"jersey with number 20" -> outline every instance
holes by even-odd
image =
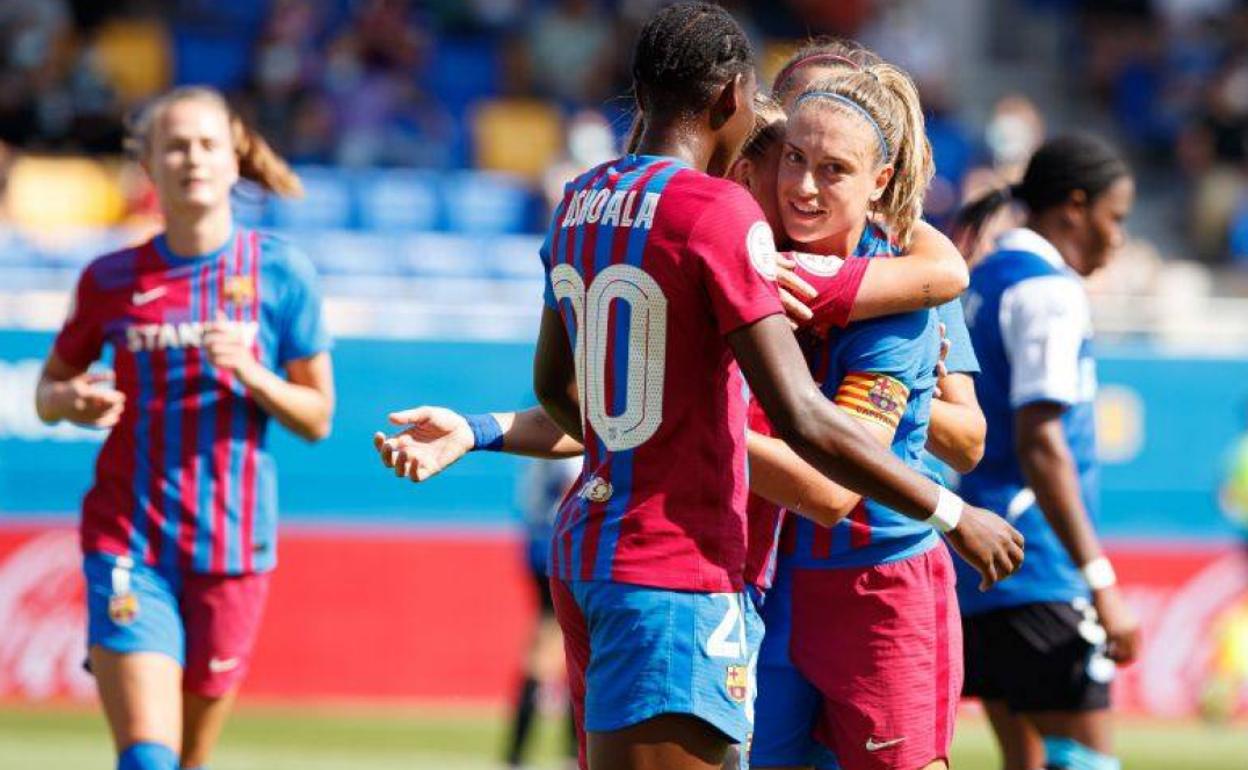
[[[772,234],[750,193],[735,183],[706,175],[671,157],[628,155],[590,170],[567,186],[542,250],[548,308],[559,311],[573,348],[586,451],[579,491],[566,499],[557,519],[551,550],[551,575],[566,580],[607,580],[668,589],[717,592],[741,590],[746,543],[745,505],[748,488],[745,444],[748,391],[724,335],[782,310],[774,280],[775,250]]]

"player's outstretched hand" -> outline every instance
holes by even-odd
[[[105,385],[114,382],[114,372],[105,370],[86,372],[63,382],[55,383],[55,398],[61,403],[56,411],[66,419],[81,426],[97,428],[110,428],[118,423],[125,407],[126,394]]]
[[[1023,560],[1024,538],[1019,532],[1001,517],[989,511],[969,505],[964,506],[962,515],[956,527],[945,536],[957,553],[979,572],[982,578],[979,590],[986,590],[996,583],[1012,574],[1020,567]]]
[[[1106,654],[1111,660],[1124,665],[1133,662],[1138,654],[1141,640],[1140,625],[1134,613],[1122,597],[1117,585],[1093,592],[1093,600],[1101,626],[1106,630]]]
[[[777,274],[776,278],[782,304],[791,326],[795,329],[810,321],[814,312],[806,305],[818,295],[816,289],[795,273],[796,261],[790,253],[777,253],[776,258]]]
[[[389,437],[378,431],[372,439],[383,465],[394,470],[396,476],[408,478],[414,482],[427,480],[451,465],[472,449],[474,441],[472,430],[463,416],[451,410],[439,407],[423,406],[389,414],[390,422],[404,428],[398,433]]]

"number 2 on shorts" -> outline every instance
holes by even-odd
[[[727,610],[724,616],[708,639],[706,645],[707,654],[711,657],[735,659],[739,660],[747,656],[745,619],[741,604],[742,599],[741,595],[730,593],[720,593],[711,595],[714,600],[724,599],[727,604]],[[737,639],[730,639],[735,630]]]

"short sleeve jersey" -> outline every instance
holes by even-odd
[[[103,552],[200,573],[243,574],[268,570],[275,565],[277,501],[274,463],[265,446],[269,417],[231,373],[212,367],[201,347],[206,324],[220,318],[241,325],[259,361],[273,370],[329,349],[330,341],[322,318],[320,294],[314,269],[306,257],[283,240],[237,227],[220,250],[189,258],[172,254],[161,235],[139,246],[100,257],[89,264],[80,277],[70,314],[55,342],[54,352],[72,367],[85,369],[111,347],[117,388],[126,395],[125,411],[99,453],[94,482],[83,503],[82,540],[85,552]]]
[[[1087,595],[1086,583],[1044,517],[1027,485],[1015,451],[1014,412],[1030,403],[1049,402],[1064,406],[1062,421],[1069,448],[1079,474],[1082,498],[1087,511],[1095,518],[1099,500],[1099,469],[1096,461],[1094,411],[1097,382],[1089,304],[1079,277],[1064,264],[1057,249],[1040,235],[1026,228],[1003,233],[994,252],[972,271],[966,302],[968,326],[982,365],[978,391],[988,428],[985,454],[979,465],[962,479],[960,490],[966,501],[1004,515],[1026,538],[1027,556],[1019,571],[987,592],[977,591],[978,578],[967,564],[955,558],[963,613],[970,614],[1026,603],[1064,601]]]
[[[961,299],[956,299],[939,306],[937,310],[939,320],[945,327],[945,336],[951,344],[945,363],[949,374],[978,374],[981,369],[965,319],[964,310]]]
[[[782,310],[774,282],[775,250],[772,234],[757,205],[743,187],[692,169],[673,158],[630,155],[599,166],[568,185],[541,253],[547,277],[546,307],[559,311],[573,347],[586,450],[580,489],[561,506],[551,550],[551,574],[567,580],[607,580],[679,590],[740,591],[745,553],[746,456],[745,447],[747,389],[724,335]]]
[[[939,355],[939,334],[936,310],[925,310],[856,322],[822,340],[811,340],[807,347],[812,374],[826,396],[842,408],[861,417],[886,422],[895,429],[891,450],[910,467],[933,478],[924,461],[936,365]],[[794,515],[786,524],[781,558],[795,567],[812,568],[862,567],[900,560],[926,551],[940,542],[933,528],[865,497],[844,520],[829,528]],[[856,250],[858,256],[885,256],[895,253],[884,231],[874,225],[868,225]]]

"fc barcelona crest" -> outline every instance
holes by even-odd
[[[127,626],[134,622],[139,613],[139,603],[137,595],[131,592],[126,592],[112,595],[109,600],[108,611],[109,617],[116,625]]]
[[[736,702],[743,703],[747,700],[749,690],[748,683],[747,666],[734,664],[726,667],[726,687],[729,697]]]
[[[249,276],[230,276],[225,279],[222,293],[225,301],[235,304],[242,304],[251,302],[255,296],[255,287],[253,279]]]
[[[876,378],[868,394],[871,403],[881,411],[890,414],[900,411],[899,395],[894,387],[892,378],[881,375]]]

